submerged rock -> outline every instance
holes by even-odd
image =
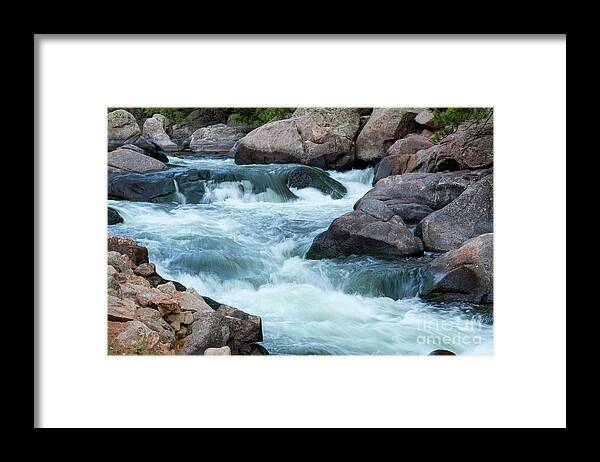
[[[123,223],[123,218],[118,212],[118,211],[110,207],[108,207],[108,225],[112,225],[120,223]]]
[[[332,178],[325,172],[316,168],[304,166],[298,166],[300,167],[295,167],[287,174],[287,186],[299,189],[308,188],[315,188],[326,194],[330,195],[334,199],[342,198],[347,192],[346,188],[339,182]]]
[[[173,202],[180,202],[182,195],[188,205],[210,201],[209,190],[222,182],[249,182],[254,195],[272,190],[284,200],[289,200],[298,198],[289,188],[315,188],[335,199],[343,197],[347,191],[341,183],[330,177],[328,173],[320,169],[306,166],[290,165],[273,168],[263,167],[264,171],[257,171],[251,168],[236,171],[225,169],[203,170],[190,169],[184,172],[173,171],[151,172],[146,174],[126,173],[111,173],[108,178],[108,199],[158,203]],[[244,187],[240,184],[242,191]]]
[[[360,114],[356,109],[330,108],[298,108],[291,118],[270,122],[255,129],[241,139],[235,157],[236,164],[269,163],[298,163],[328,169],[344,170],[350,168],[354,161],[355,152],[354,141],[359,128]]]
[[[472,184],[460,194],[458,198],[439,210],[432,213],[426,217],[418,224],[416,234],[422,238],[425,250],[434,251],[447,251],[458,248],[469,239],[482,234],[493,232],[493,175],[486,175],[479,181]]]
[[[448,350],[441,349],[437,349],[427,354],[430,355],[453,355],[455,356],[456,354]]]
[[[493,303],[493,233],[486,233],[469,240],[456,250],[452,250],[435,259],[430,263],[429,268],[433,280],[433,284],[429,292],[423,295],[426,298],[442,301],[464,301],[474,303]]]

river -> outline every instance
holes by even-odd
[[[316,189],[289,189],[290,194],[274,186],[257,193],[252,182],[270,185],[270,178],[280,166],[266,165],[236,166],[233,159],[170,157],[168,163],[176,169],[213,169],[235,173],[232,181],[206,182],[206,191],[200,204],[189,204],[178,188],[173,202],[153,203],[108,200],[109,204],[123,216],[124,223],[108,226],[109,233],[133,238],[148,249],[150,259],[163,277],[176,280],[206,296],[262,317],[265,346],[271,354],[375,355],[426,354],[440,347],[464,355],[492,354],[493,325],[491,313],[465,303],[431,303],[420,298],[419,293],[427,283],[424,266],[433,256],[389,260],[356,256],[327,260],[306,260],[304,256],[315,236],[326,229],[334,218],[352,210],[353,204],[372,187],[373,169],[327,173],[346,187],[347,193],[342,199],[334,199]]]

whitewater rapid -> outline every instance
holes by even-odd
[[[468,304],[426,302],[417,296],[424,283],[423,267],[431,257],[389,260],[355,256],[330,260],[306,260],[304,256],[315,236],[326,229],[333,219],[352,210],[354,203],[372,187],[373,169],[327,173],[346,187],[347,193],[342,199],[334,199],[316,189],[290,189],[297,198],[289,199],[271,189],[255,194],[251,180],[213,182],[207,181],[203,204],[188,204],[176,185],[176,201],[163,204],[109,200],[109,204],[123,216],[125,222],[107,227],[111,234],[129,236],[148,248],[150,259],[163,277],[176,280],[206,296],[262,317],[265,347],[273,354],[426,354],[438,348],[450,349],[458,354],[492,354],[492,315]],[[203,169],[228,168],[237,171],[247,168],[269,175],[269,166],[238,166],[230,159],[182,158],[169,157],[169,163],[178,167]]]

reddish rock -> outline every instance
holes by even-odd
[[[119,252],[117,253],[127,255],[133,262],[137,266],[143,263],[148,263],[148,252],[146,248],[137,244],[133,239],[116,236],[108,236],[108,250]]]

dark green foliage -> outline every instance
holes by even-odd
[[[442,128],[435,132],[432,138],[432,142],[436,142],[449,134],[454,132],[460,123],[470,120],[477,121],[484,120],[491,116],[493,109],[491,108],[430,108],[434,114],[434,121],[442,127]]]
[[[176,124],[181,122],[188,114],[192,112],[196,108],[140,108],[141,111],[144,117],[148,118],[158,113],[166,117],[171,123]]]
[[[166,117],[172,123],[179,123],[196,108],[128,108],[108,107],[108,113],[118,109],[124,109],[132,114],[136,119],[141,120],[151,117],[155,114],[160,114]]]
[[[293,113],[296,108],[280,108],[266,107],[248,108],[230,108],[226,111],[231,115],[233,115],[234,121],[249,124],[255,128],[272,120],[277,119],[289,118]],[[144,119],[158,113],[168,118],[170,122],[175,124],[179,123],[196,108],[123,108],[134,115],[138,119]],[[108,112],[110,112],[121,108],[108,108]]]
[[[278,119],[289,118],[294,112],[295,108],[282,108],[260,107],[258,108],[233,108],[232,113],[235,121],[249,124],[255,127],[262,125],[274,119]]]

